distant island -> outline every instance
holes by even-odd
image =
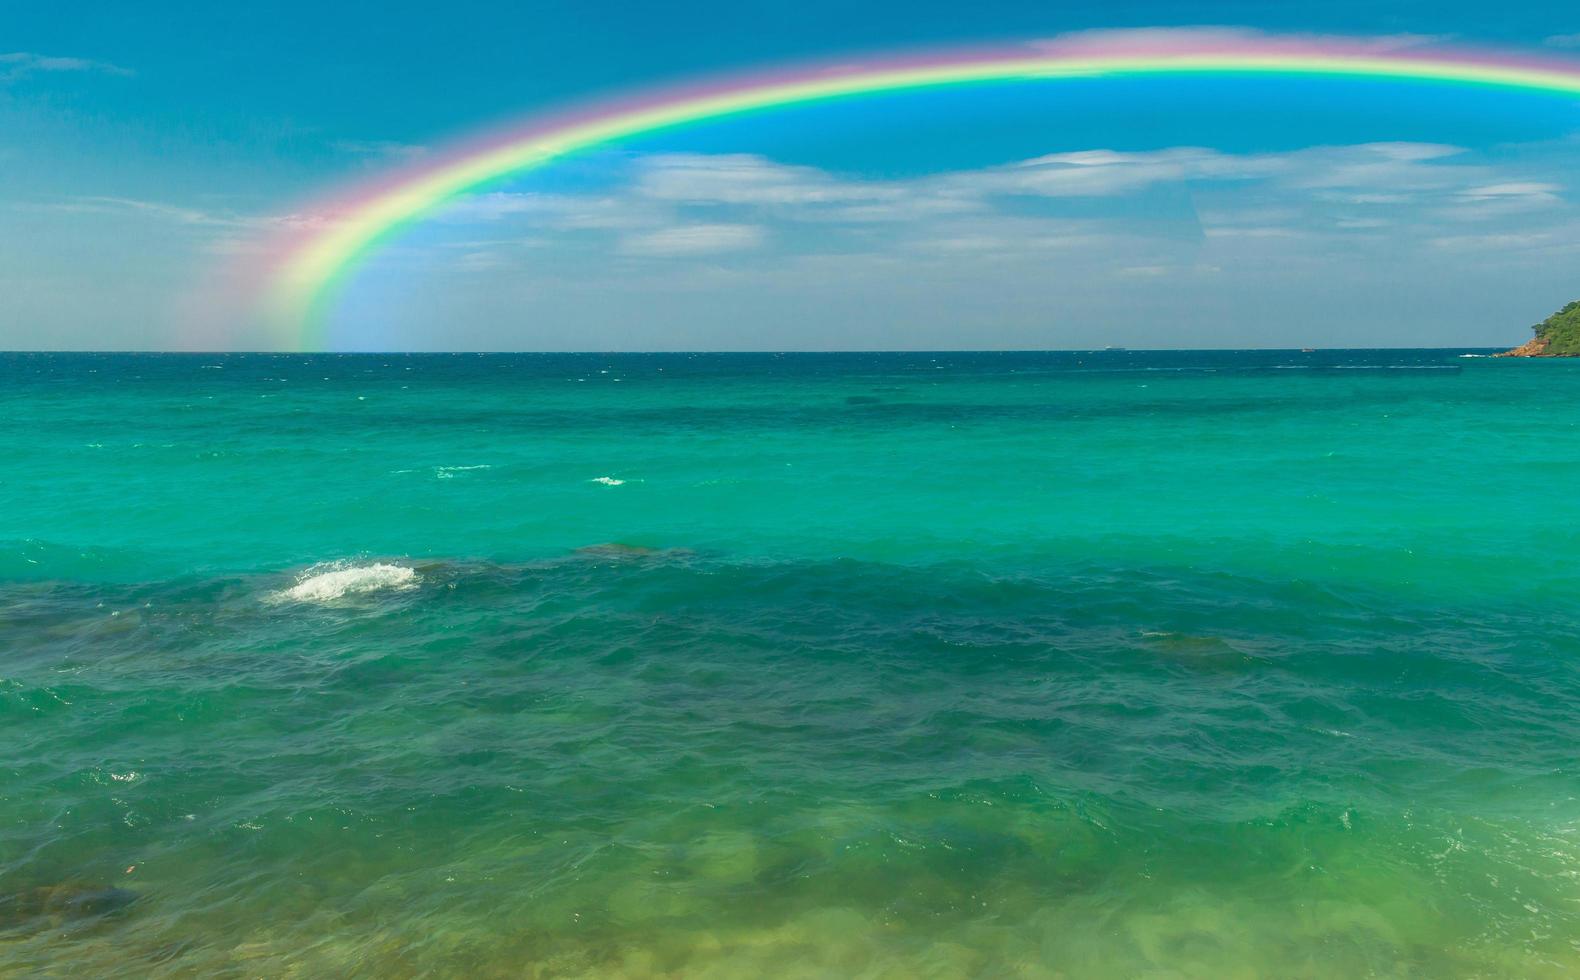
[[[1533,339],[1525,344],[1494,356],[1503,357],[1580,357],[1580,300],[1568,304],[1533,328],[1535,335]]]

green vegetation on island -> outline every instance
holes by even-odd
[[[1542,322],[1534,326],[1534,338],[1525,344],[1499,356],[1525,357],[1567,357],[1580,356],[1580,300],[1568,304]]]

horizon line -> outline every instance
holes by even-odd
[[[286,356],[294,357],[357,356],[562,355],[724,355],[747,354],[777,356],[791,354],[966,354],[1063,353],[1291,352],[1300,353],[1411,351],[1497,351],[1511,349],[1502,345],[1480,346],[1415,346],[1316,347],[1131,347],[1127,346],[1051,348],[863,348],[829,349],[728,349],[593,350],[465,349],[426,350],[418,349],[386,349],[297,351],[245,350],[177,350],[142,348],[110,349],[0,349],[0,355],[161,355],[184,356]]]

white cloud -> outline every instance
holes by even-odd
[[[885,202],[845,205],[799,215],[808,220],[832,221],[863,224],[878,224],[921,220],[933,217],[960,215],[983,210],[985,206],[980,202],[966,197],[926,196],[917,195]]]
[[[1310,190],[1344,189],[1375,198],[1381,195],[1394,198],[1416,192],[1450,188],[1461,182],[1468,171],[1438,165],[1442,161],[1463,154],[1463,148],[1438,144],[1406,143],[1371,143],[1344,147],[1317,147],[1291,154],[1291,186]],[[1361,203],[1351,193],[1351,203]]]
[[[1557,200],[1557,194],[1562,188],[1556,183],[1528,182],[1510,182],[1469,188],[1458,192],[1458,196],[1467,200],[1495,200],[1528,199],[1543,203],[1550,203]]]
[[[956,176],[944,182],[958,194],[1025,194],[1052,197],[1105,197],[1133,193],[1161,183],[1207,180],[1246,180],[1272,176],[1283,166],[1277,156],[1235,156],[1203,148],[1182,147],[1149,152],[1123,153],[1110,150],[1096,150],[1046,155],[1007,166]]]
[[[1233,238],[1254,239],[1287,238],[1296,237],[1301,233],[1294,228],[1276,226],[1258,227],[1248,227],[1230,226],[1204,228],[1203,234],[1210,238]]]
[[[929,238],[914,243],[919,249],[949,252],[979,252],[1006,251],[1020,244],[1015,238],[986,234],[959,234],[955,235]]]
[[[750,207],[784,220],[878,224],[918,220],[924,217],[967,212],[981,207],[978,201],[954,194],[935,180],[888,181],[842,176],[811,167],[786,165],[752,154],[705,155],[695,154],[664,154],[639,159],[631,192],[643,207]]]
[[[656,227],[668,223],[670,210],[633,198],[628,190],[619,195],[564,195],[511,192],[493,192],[460,199],[448,205],[436,216],[436,220],[452,224],[505,221],[518,218],[529,221],[534,228],[564,231],[591,230],[625,230]]]
[[[760,246],[766,239],[766,230],[758,226],[737,224],[697,224],[666,228],[654,231],[624,236],[620,251],[633,255],[666,256],[697,255],[751,249]]]
[[[642,163],[635,190],[646,197],[671,202],[770,205],[814,205],[860,201],[891,201],[905,194],[901,188],[886,183],[843,180],[816,168],[782,165],[756,155],[742,154],[718,155],[670,154],[648,157]]]
[[[857,223],[910,222],[992,212],[1007,206],[1002,197],[1105,198],[1132,195],[1159,185],[1251,185],[1278,188],[1306,200],[1355,205],[1405,205],[1434,195],[1497,196],[1530,198],[1539,183],[1544,193],[1556,194],[1561,187],[1523,179],[1500,184],[1491,168],[1456,161],[1466,150],[1443,144],[1387,142],[1258,154],[1233,154],[1200,147],[1178,147],[1137,153],[1100,149],[1049,154],[1006,165],[899,180],[871,180],[782,164],[754,155],[665,154],[639,160],[631,187],[619,195],[575,204],[519,201],[492,196],[464,206],[472,211],[559,211],[559,225],[635,227],[663,220],[663,208],[710,207],[749,209],[783,220]]]
[[[1029,217],[999,212],[942,221],[923,221],[904,229],[896,245],[918,254],[989,254],[1048,257],[1052,253],[1063,253],[1060,257],[1067,260],[1070,253],[1085,249],[1095,253],[1127,236],[1123,229],[1098,220],[1072,220]]]
[[[39,205],[24,205],[25,209],[81,214],[99,214],[142,215],[177,224],[230,227],[257,227],[262,223],[273,224],[273,219],[244,218],[160,202],[110,196],[84,196],[61,202]]]
[[[554,207],[553,199],[547,195],[531,193],[489,192],[468,196],[449,203],[434,215],[435,220],[458,223],[466,223],[482,221],[496,221],[511,215],[544,213]]]
[[[1457,220],[1484,220],[1501,217],[1557,210],[1563,204],[1559,192],[1564,188],[1554,183],[1527,181],[1514,181],[1461,189],[1453,194],[1452,201],[1439,210],[1443,216]]]
[[[456,258],[454,264],[457,269],[475,271],[488,271],[508,267],[511,263],[506,256],[497,251],[484,250],[465,252]]]
[[[1466,221],[1482,222],[1490,234],[1501,217],[1563,209],[1563,186],[1548,172],[1520,172],[1518,165],[1486,163],[1460,147],[1428,143],[1386,142],[1240,155],[1197,146],[1136,152],[1096,149],[1048,154],[1004,165],[902,179],[870,179],[748,155],[663,154],[632,159],[626,183],[591,194],[489,193],[455,203],[442,218],[450,224],[500,223],[501,233],[467,238],[503,242],[527,240],[549,250],[572,234],[604,255],[685,257],[758,250],[776,262],[807,253],[888,255],[912,262],[958,257],[996,261],[1019,255],[1068,262],[1075,251],[1128,258],[1125,267],[1189,266],[1178,252],[1209,247],[1287,254],[1331,240],[1377,245],[1455,237]],[[476,269],[532,260],[492,246],[485,250],[449,244]],[[1100,203],[1175,184],[1182,191],[1157,208]]]
[[[330,146],[337,151],[351,155],[383,159],[412,159],[426,154],[428,150],[425,146],[385,140],[358,140],[342,139],[333,141]]]
[[[157,201],[114,196],[83,196],[62,201],[43,203],[24,202],[10,205],[14,210],[55,214],[115,217],[154,226],[182,226],[192,230],[199,247],[206,253],[238,256],[268,253],[274,246],[270,237],[281,232],[298,232],[329,227],[333,222],[331,218],[311,212],[292,212],[280,214],[249,215]]]
[[[0,53],[0,81],[11,81],[34,73],[91,72],[130,77],[134,72],[111,63],[78,57],[52,56],[29,52]]]
[[[1492,253],[1548,247],[1556,243],[1554,234],[1546,231],[1532,232],[1511,232],[1470,235],[1455,235],[1435,237],[1428,243],[1437,248],[1460,251],[1472,251]]]
[[[892,220],[969,211],[980,207],[980,199],[988,195],[1017,194],[1053,197],[1105,197],[1132,193],[1158,183],[1188,180],[1242,180],[1270,176],[1278,171],[1282,159],[1275,156],[1235,156],[1195,147],[1136,153],[1097,150],[1052,154],[1003,166],[897,181],[876,181],[839,176],[810,167],[779,164],[759,156],[744,154],[713,156],[671,153],[642,159],[633,190],[644,198],[678,204],[703,205],[743,205],[793,210],[800,219]]]
[[[1414,200],[1414,195],[1399,193],[1349,192],[1325,192],[1314,196],[1319,200],[1356,205],[1391,205],[1406,204]]]

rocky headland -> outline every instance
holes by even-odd
[[[1500,357],[1580,357],[1580,300],[1570,303],[1533,328],[1535,336],[1529,342],[1496,355]]]

